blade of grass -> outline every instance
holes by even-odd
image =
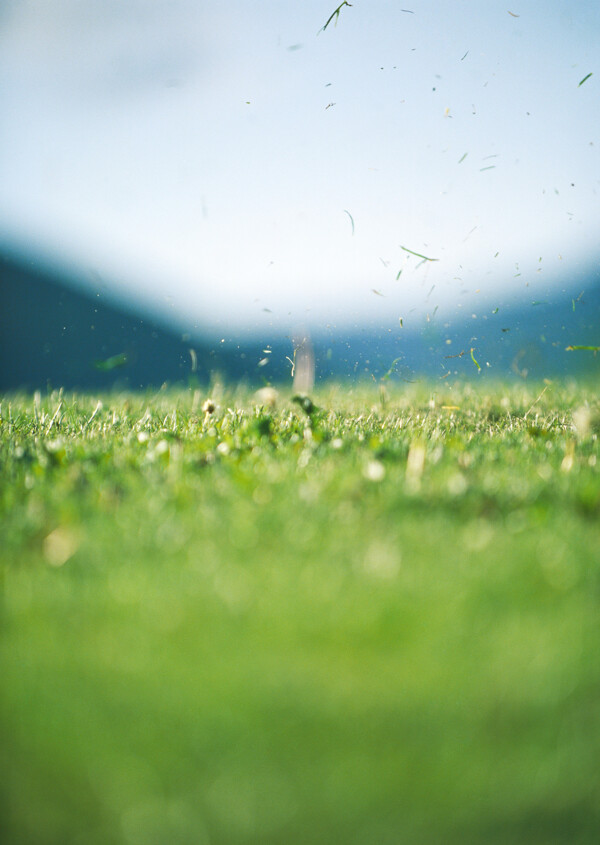
[[[319,32],[325,31],[333,19],[335,18],[335,22],[334,25],[337,25],[337,21],[339,17],[341,9],[345,6],[351,7],[352,4],[348,3],[347,0],[344,0],[334,11],[330,16],[324,25]]]
[[[353,218],[349,211],[348,211],[344,209],[344,214],[345,212],[348,216],[350,220],[352,229],[352,235],[354,235],[355,229],[354,219]]]
[[[424,255],[405,247],[401,245],[401,249],[406,252],[422,259],[425,261],[438,261],[438,258],[432,258]]]
[[[476,367],[479,372],[481,371],[481,367],[476,359],[475,360],[474,353],[474,348],[471,348],[470,352],[471,358]]]
[[[600,351],[600,346],[588,345],[570,345],[565,348],[566,351],[571,351],[584,350],[597,352]]]
[[[124,366],[128,363],[128,357],[126,353],[120,353],[103,360],[94,360],[93,365],[96,369],[104,371],[110,371],[116,368]]]

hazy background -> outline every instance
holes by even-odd
[[[141,304],[173,322],[192,321],[209,336],[227,330],[288,331],[293,325],[355,327],[366,321],[410,321],[464,302],[467,308],[536,301],[568,288],[598,268],[599,199],[600,5],[596,2],[478,2],[358,1],[340,11],[338,22],[319,33],[338,0],[241,2],[68,0],[5,0],[0,8],[0,241],[2,247],[66,270],[84,285]],[[439,260],[422,263],[401,246]]]

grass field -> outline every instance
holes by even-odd
[[[1,711],[3,843],[114,845],[241,845],[245,843],[388,845],[420,843],[599,843],[600,837],[600,394],[591,384],[487,385],[483,383],[321,389],[309,403],[214,388],[212,413],[201,410],[206,396],[189,392],[142,395],[4,397],[0,406],[0,513],[2,578]]]

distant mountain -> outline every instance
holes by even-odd
[[[103,290],[87,289],[71,278],[66,284],[55,272],[18,257],[0,254],[0,391],[57,388],[92,390],[118,388],[140,389],[164,384],[206,385],[217,376],[229,382],[247,381],[250,385],[289,382],[293,356],[293,341],[283,336],[229,338],[226,343],[212,343],[198,333],[180,333],[152,317],[111,301]],[[399,379],[465,377],[488,374],[501,378],[520,377],[549,378],[598,372],[600,357],[589,351],[565,351],[568,346],[600,344],[600,273],[577,280],[573,289],[545,302],[528,302],[479,310],[475,315],[458,308],[449,315],[436,314],[386,326],[372,325],[313,332],[317,379]]]
[[[72,283],[66,285],[56,273],[21,259],[0,255],[0,390],[63,388],[70,389],[108,389],[116,385],[133,389],[160,385],[164,383],[205,384],[217,373],[228,379],[244,378],[250,368],[242,352],[215,349],[201,339],[177,332],[160,324],[156,319],[115,304],[100,290],[86,292]]]

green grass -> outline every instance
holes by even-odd
[[[257,406],[251,394],[214,389],[215,413],[202,413],[203,396],[184,393],[92,397],[65,395],[5,397],[0,404],[0,517],[3,594],[0,651],[3,843],[47,845],[306,843],[376,845],[427,843],[597,843],[600,839],[600,398],[589,385],[487,386],[407,385],[405,389],[321,389],[310,408],[281,395],[275,407]]]

